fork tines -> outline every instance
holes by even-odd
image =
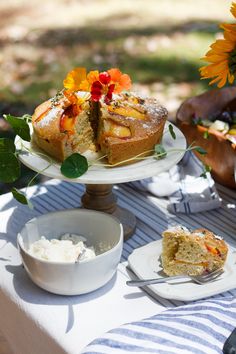
[[[221,268],[208,273],[205,273],[201,275],[195,277],[191,277],[196,281],[200,283],[205,283],[213,281],[221,275],[221,274],[225,271]]]

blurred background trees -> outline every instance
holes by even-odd
[[[85,0],[9,0],[0,2],[0,75],[1,79],[0,94],[0,136],[9,135],[9,127],[1,117],[5,113],[20,115],[27,113],[32,114],[34,107],[56,93],[62,86],[62,82],[67,72],[76,66],[84,66],[89,70],[93,69],[104,70],[113,67],[118,67],[131,76],[133,83],[133,90],[145,95],[154,96],[169,109],[169,118],[174,121],[176,110],[184,99],[208,89],[208,82],[200,80],[198,68],[204,64],[200,59],[206,52],[210,44],[221,35],[218,23],[232,20],[229,9],[232,0]],[[23,167],[22,179],[17,183],[18,187],[25,185],[32,173]],[[2,193],[8,191],[10,187],[2,184],[0,188]]]

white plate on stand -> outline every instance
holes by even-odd
[[[174,131],[176,135],[176,139],[172,138],[168,130],[169,121],[165,126],[165,130],[163,135],[162,144],[167,152],[167,155],[164,159],[158,160],[153,157],[150,157],[144,160],[133,163],[129,165],[112,167],[106,167],[101,164],[107,161],[99,161],[96,166],[89,167],[88,171],[79,178],[69,179],[62,175],[60,171],[60,163],[46,155],[47,154],[32,143],[23,141],[19,138],[16,142],[17,149],[19,149],[19,157],[22,163],[33,170],[52,178],[55,178],[72,182],[88,184],[111,184],[120,183],[138,180],[150,177],[161,173],[168,170],[179,162],[185,153],[186,145],[186,141],[184,136],[178,128],[174,126]],[[85,154],[89,162],[100,156],[94,153]]]
[[[154,285],[147,286],[148,289],[151,290],[152,294],[168,299],[184,301],[191,301],[200,299],[215,295],[232,289],[236,287],[236,253],[228,244],[229,251],[225,265],[223,274],[213,282],[202,285],[197,284],[189,280],[177,280]],[[162,240],[158,240],[150,243],[142,247],[135,249],[129,257],[128,260],[129,266],[139,279],[159,278],[164,276],[160,258],[162,250]]]

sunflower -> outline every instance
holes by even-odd
[[[236,3],[232,3],[230,11],[231,11],[232,15],[236,18]]]
[[[223,87],[227,81],[231,84],[234,82],[236,74],[236,24],[223,24],[220,26],[224,31],[224,38],[215,41],[210,47],[211,48],[202,59],[210,63],[207,65],[200,68],[200,73],[203,79],[212,79],[209,84],[213,84],[216,83],[219,88]],[[235,18],[236,16],[236,3],[232,3],[231,12]]]

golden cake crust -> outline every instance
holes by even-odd
[[[122,125],[129,128],[131,133],[131,137],[122,139],[112,136],[105,136],[103,140],[100,143],[102,149],[107,155],[108,160],[110,164],[123,163],[132,158],[140,154],[143,156],[152,154],[151,151],[156,144],[160,143],[163,133],[164,127],[167,117],[167,110],[154,99],[141,99],[135,96],[127,96],[124,94],[118,97],[112,104],[113,109],[107,108],[106,106],[102,106],[102,119],[109,119]],[[142,118],[136,118],[132,116],[129,116],[128,111],[126,116],[119,114],[120,107],[125,109],[129,108],[134,109]]]

